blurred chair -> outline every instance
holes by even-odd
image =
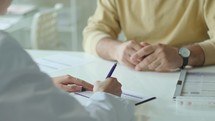
[[[58,6],[55,8],[50,9],[42,11],[41,11],[35,14],[33,18],[31,30],[31,45],[32,49],[38,49],[51,50],[55,50],[60,49],[60,43],[58,38],[57,23],[57,18],[58,10],[61,8]]]

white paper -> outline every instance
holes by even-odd
[[[129,101],[135,105],[138,105],[149,101],[155,99],[155,97],[145,96],[144,96],[141,94],[136,93],[132,91],[128,91],[126,89],[126,91],[124,90],[121,96],[121,98],[125,99]],[[70,93],[70,95],[73,95],[76,99],[80,101],[82,105],[87,105],[87,103],[89,99],[93,94],[93,92],[91,91],[83,91],[85,92],[80,92]]]
[[[41,58],[35,59],[36,62],[41,70],[42,71],[48,73],[48,74],[62,70],[71,68],[72,67],[83,65],[88,63],[92,61],[92,59],[73,56],[62,54],[58,54],[54,55],[48,56]]]
[[[5,30],[9,28],[15,24],[19,22],[17,21],[20,21],[21,17],[0,17],[0,30]]]
[[[190,96],[207,97],[215,97],[215,73],[198,72],[188,72],[186,78],[184,86],[182,92],[182,96]]]
[[[10,7],[9,5],[8,12],[10,14],[23,15],[28,13],[31,12],[36,9],[36,6],[32,5],[24,4],[18,4],[20,5],[16,4],[12,4]]]

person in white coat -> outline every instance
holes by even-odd
[[[121,94],[121,85],[116,78],[109,78],[103,81],[97,83],[92,87],[94,92],[93,96],[89,98],[89,102],[87,106],[83,106],[73,97],[67,94],[67,93],[56,88],[52,82],[52,79],[46,74],[40,71],[36,64],[24,49],[22,49],[18,43],[8,34],[6,32],[0,31],[0,121],[131,121],[135,120],[134,117],[134,105],[119,97]],[[0,14],[4,13],[10,2],[10,0],[0,0]],[[58,84],[54,84],[59,86],[60,80],[62,80],[62,76],[56,79]],[[82,80],[82,86],[86,88],[88,84]],[[63,80],[72,79],[74,78],[69,76],[69,78],[63,78]],[[78,85],[80,81],[72,82]]]

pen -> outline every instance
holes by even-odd
[[[145,100],[141,102],[136,103],[135,106],[139,105],[143,103],[145,103],[152,100],[156,99],[156,97],[152,97],[150,98]]]
[[[107,76],[105,77],[107,78],[111,77],[111,76],[115,69],[117,65],[117,61],[112,67]]]
[[[117,61],[112,67],[107,76],[105,77],[107,78],[111,77],[111,76],[113,73],[117,65]],[[82,87],[81,92],[86,91],[86,88]],[[77,77],[77,79],[78,79],[78,78]]]

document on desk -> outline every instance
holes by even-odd
[[[178,81],[176,85],[176,89],[173,98],[176,102],[177,106],[192,107],[196,107],[194,108],[201,107],[213,107],[214,109],[215,105],[215,73],[213,72],[190,72],[186,70],[182,70]]]
[[[24,15],[33,11],[37,9],[35,5],[25,4],[13,4],[9,6],[8,9],[8,13],[14,15]]]
[[[21,19],[21,17],[0,17],[0,30],[5,30],[18,23],[18,21],[22,20]]]
[[[69,56],[71,55],[61,54],[55,54],[57,55],[53,55],[40,58],[36,59],[35,60],[41,70],[41,71],[45,72],[49,74],[54,72],[66,69],[77,66],[83,65],[89,63],[94,59],[86,57],[85,57]]]
[[[176,89],[174,97],[175,99],[177,96],[181,96],[198,97],[215,97],[215,73],[211,72],[191,72],[184,70],[182,70],[180,76],[180,77],[176,86]]]
[[[136,105],[136,106],[152,100],[156,99],[156,97],[149,96],[145,96],[141,94],[136,93],[132,91],[129,91],[125,90],[127,91],[124,90],[121,96],[121,98],[125,99],[129,101],[135,105]],[[80,101],[82,105],[87,105],[87,102],[89,99],[91,95],[92,97],[93,93],[92,91],[83,91],[85,92],[80,92],[70,93],[70,95],[73,95],[76,99]]]
[[[182,96],[190,96],[207,97],[215,97],[215,73],[207,72],[188,72],[186,78],[186,79],[182,92]]]

